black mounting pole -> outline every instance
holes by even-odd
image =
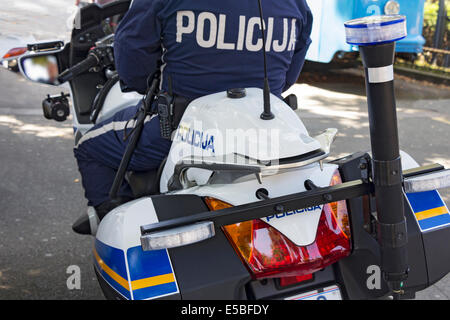
[[[402,185],[402,175],[397,122],[393,69],[395,50],[395,42],[391,43],[365,46],[360,46],[360,51],[366,75],[366,86],[372,153],[373,180],[375,187],[378,227],[378,239],[381,249],[381,267],[384,277],[391,289],[395,298],[399,298],[402,293],[403,282],[408,278],[407,237],[406,222],[404,212],[404,201]]]
[[[150,83],[145,96],[142,101],[142,105],[138,112],[134,127],[132,130],[131,136],[128,144],[126,148],[120,164],[111,188],[109,194],[111,201],[115,201],[117,199],[118,193],[121,187],[125,177],[127,169],[143,131],[145,120],[150,114],[152,105],[158,93],[160,81],[161,73],[159,69],[153,74],[152,82]]]
[[[260,117],[264,120],[269,120],[274,119],[274,115],[271,111],[270,98],[270,90],[268,76],[267,68],[266,45],[266,41],[264,29],[263,9],[262,8],[261,0],[258,0],[260,19],[262,38],[263,53],[264,63],[264,85],[263,90],[264,106],[264,110]]]

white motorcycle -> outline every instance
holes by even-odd
[[[397,298],[408,298],[439,280],[450,271],[450,253],[440,247],[450,239],[450,215],[436,188],[449,187],[449,171],[438,165],[421,167],[407,154],[398,150],[398,143],[392,68],[395,39],[404,32],[405,18],[400,16],[383,16],[351,21],[346,26],[349,42],[360,46],[367,73],[367,88],[371,126],[372,153],[359,152],[331,162],[326,161],[337,130],[332,128],[312,138],[291,105],[259,88],[232,89],[196,99],[189,104],[175,132],[170,153],[158,171],[138,174],[126,171],[127,159],[132,153],[132,145],[127,151],[117,177],[116,188],[125,176],[137,198],[114,209],[99,221],[94,208],[88,208],[85,220],[94,238],[93,264],[105,297],[113,299],[374,299],[391,295]],[[20,71],[30,80],[55,85],[69,83],[71,93],[47,97],[43,102],[44,116],[61,122],[72,112],[76,143],[96,123],[106,119],[125,107],[136,105],[144,99],[149,107],[154,102],[158,80],[157,75],[145,98],[136,93],[122,93],[114,67],[113,36],[104,25],[105,18],[125,13],[131,1],[118,1],[102,7],[92,4],[81,9],[81,28],[73,30],[71,42],[64,46],[60,43],[34,44],[19,60]],[[384,274],[377,285],[370,286],[368,279],[378,269]],[[378,25],[380,33],[366,33],[372,25]],[[141,122],[148,114],[143,112]]]

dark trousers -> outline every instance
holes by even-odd
[[[111,118],[95,125],[80,140],[74,149],[74,153],[82,179],[82,183],[89,206],[97,206],[109,199],[109,192],[114,180],[116,173],[121,161],[129,140],[124,141],[125,126],[128,120],[132,119],[138,110],[140,106],[134,106],[118,112]],[[150,115],[145,121],[141,137],[138,143],[127,170],[141,172],[153,170],[158,168],[170,150],[171,142],[160,135],[159,119],[156,115],[150,119]],[[125,180],[118,195],[121,196],[132,197],[131,189]],[[130,133],[135,121],[131,120],[125,132]]]

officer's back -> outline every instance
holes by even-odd
[[[237,87],[262,87],[263,72],[262,39],[258,4],[258,0],[225,1],[207,0],[184,1],[180,0],[134,0],[130,9],[119,26],[116,35],[115,49],[117,65],[124,90],[136,90],[143,93],[146,87],[146,79],[156,68],[157,61],[162,57],[163,63],[163,89],[168,90],[170,80],[174,93],[184,97],[193,98]],[[305,55],[310,42],[312,19],[311,13],[304,0],[262,0],[266,33],[266,48],[268,56],[268,69],[271,91],[278,96],[296,81],[303,65]]]

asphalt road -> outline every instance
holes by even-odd
[[[59,93],[60,89],[26,81],[19,75],[0,69],[0,286],[0,299],[103,299],[92,268],[92,238],[73,234],[71,224],[85,209],[85,202],[72,150],[73,145],[72,128],[70,121],[59,123],[46,120],[41,115],[41,102],[47,93]],[[332,150],[332,157],[337,157],[360,150],[364,151],[370,148],[363,80],[359,70],[350,70],[343,74],[304,74],[308,82],[295,85],[291,91],[298,95],[300,108],[298,112],[311,134],[329,127],[337,127],[340,132]],[[398,101],[399,129],[401,148],[412,155],[421,164],[438,162],[450,168],[450,152],[448,143],[450,132],[450,94],[448,89],[400,78],[396,83]],[[55,38],[66,33],[59,26],[66,22],[69,0],[42,0],[24,1],[2,0],[0,11],[0,49],[7,46],[8,34],[39,39]],[[419,293],[417,299],[450,299],[450,275],[435,285]],[[81,269],[81,289],[69,290],[66,283],[69,276],[67,268],[74,265]],[[441,193],[449,204],[450,190]],[[50,11],[48,7],[50,2],[55,7]],[[448,246],[443,244],[442,250],[448,250]]]
[[[63,124],[45,120],[41,115],[41,102],[47,93],[59,93],[60,89],[27,82],[20,76],[4,70],[0,70],[0,173],[0,220],[0,299],[104,299],[95,277],[91,262],[92,238],[75,235],[71,229],[71,224],[85,209],[82,190],[72,151],[73,141],[70,120]],[[75,0],[2,0],[0,11],[0,53],[1,57],[10,47],[22,46],[34,41],[53,40],[67,40],[69,33],[69,18],[74,9]],[[79,265],[81,273],[81,289],[68,290],[66,283],[68,277],[67,268],[72,265]]]
[[[0,299],[101,299],[102,295],[94,275],[91,262],[92,238],[75,235],[71,229],[71,224],[86,208],[80,183],[76,182],[79,177],[72,151],[73,144],[72,127],[69,121],[63,124],[49,121],[42,117],[40,103],[47,93],[58,93],[55,89],[25,81],[18,75],[1,69],[0,74],[0,155],[0,220]],[[68,290],[65,282],[69,275],[65,272],[70,265],[78,265],[81,269],[81,290]]]
[[[2,57],[6,51],[13,47],[23,46],[36,40],[64,40],[69,39],[70,31],[69,27],[70,23],[68,19],[77,7],[74,6],[75,0],[2,0],[0,11],[0,57]]]

